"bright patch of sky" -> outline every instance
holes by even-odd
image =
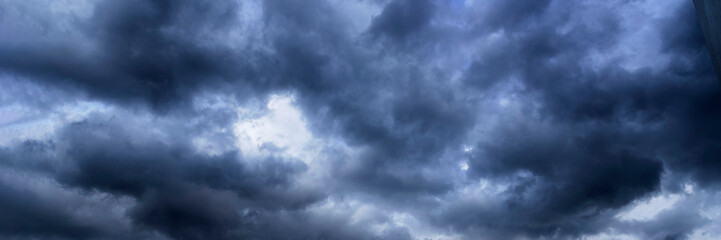
[[[294,104],[295,99],[293,95],[287,94],[277,94],[269,97],[265,108],[266,111],[259,115],[255,111],[250,108],[238,108],[239,120],[234,127],[234,132],[237,138],[236,144],[246,158],[261,158],[265,156],[279,155],[285,157],[300,159],[307,164],[313,162],[313,159],[317,158],[322,146],[321,141],[315,138],[309,130],[306,121],[301,112]]]
[[[630,220],[645,221],[653,219],[656,215],[665,210],[670,209],[680,200],[685,196],[678,194],[662,194],[645,201],[640,201],[627,211],[620,213],[617,217],[623,220]]]

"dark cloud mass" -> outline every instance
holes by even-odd
[[[432,0],[186,1],[150,0],[0,1],[0,195],[0,237],[11,239],[566,239],[717,239],[721,234],[718,196],[721,180],[721,92],[692,1],[580,1]]]

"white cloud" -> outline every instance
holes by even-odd
[[[671,209],[674,205],[676,203],[684,197],[679,194],[662,194],[645,201],[641,201],[635,204],[632,208],[617,215],[618,219],[629,221],[629,220],[646,221],[651,220],[659,213],[664,210]]]
[[[315,138],[309,130],[306,121],[301,112],[294,104],[294,95],[271,95],[266,105],[267,111],[258,116],[257,113],[249,108],[241,108],[238,110],[239,116],[239,120],[234,127],[234,132],[237,138],[237,145],[241,150],[244,156],[251,158],[256,158],[276,154],[281,156],[299,159],[308,164],[312,163],[318,156],[322,147],[322,141]]]

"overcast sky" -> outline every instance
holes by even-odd
[[[721,93],[691,0],[263,0],[0,0],[0,239],[356,239],[371,240],[620,239],[719,239],[721,235]]]

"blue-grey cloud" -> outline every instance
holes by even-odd
[[[134,0],[47,4],[40,0],[0,5],[0,77],[8,86],[0,100],[2,111],[16,111],[1,130],[20,134],[1,140],[0,163],[9,172],[0,172],[0,213],[0,235],[14,238],[105,239],[124,238],[218,239],[414,239],[445,237],[459,239],[569,239],[618,232],[644,238],[682,239],[710,224],[694,201],[680,201],[682,211],[667,211],[648,222],[627,222],[615,216],[636,203],[656,195],[682,193],[689,185],[705,192],[717,192],[720,180],[721,93],[691,2],[614,1],[601,3],[552,1],[411,1],[337,0],[201,1]],[[298,148],[312,153],[297,154],[273,143],[262,143],[260,156],[242,148],[235,124],[271,111],[262,106],[278,95],[291,96],[309,135]],[[53,183],[45,187],[73,195],[63,204],[51,204],[42,188],[22,190],[23,184],[10,180],[17,172]],[[106,207],[88,207],[87,214],[74,214],[64,204],[90,205],[95,200],[121,209],[111,218],[128,224],[124,227],[88,220],[103,215]],[[674,224],[677,217],[692,219],[684,224]],[[98,194],[115,200],[96,200]]]

